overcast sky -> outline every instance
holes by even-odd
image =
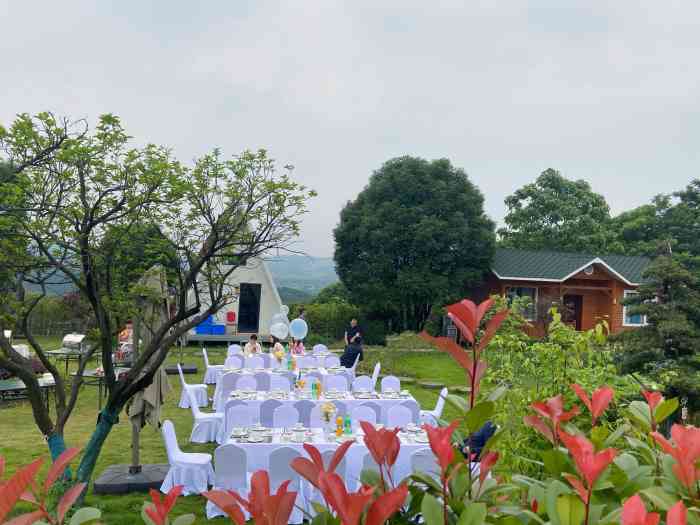
[[[319,192],[304,223],[301,245],[310,255],[332,255],[332,232],[342,206],[364,187],[371,172],[391,157],[407,154],[431,158],[446,157],[464,169],[485,194],[487,213],[498,222],[504,216],[503,198],[550,166],[573,178],[584,178],[606,197],[614,213],[646,202],[655,194],[680,189],[700,173],[698,138],[700,134],[700,9],[696,2],[625,1],[474,2],[378,1],[149,1],[145,0],[57,1],[5,0],[0,2],[0,122],[8,125],[16,113],[47,110],[77,118],[115,112],[138,141],[169,145],[186,162],[216,146],[231,155],[245,148],[266,147],[280,164],[293,163],[295,177]]]

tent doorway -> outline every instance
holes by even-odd
[[[238,332],[245,333],[257,333],[259,328],[261,293],[261,285],[254,283],[240,283],[240,290],[238,320]]]

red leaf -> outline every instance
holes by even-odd
[[[658,405],[662,402],[664,398],[661,392],[651,391],[642,391],[642,394],[645,398],[649,406],[653,415],[653,413]]]
[[[3,477],[5,468],[5,461],[4,457],[0,455],[0,479]]]
[[[298,457],[293,459],[290,465],[296,472],[317,488],[319,488],[318,483],[318,476],[323,471],[316,466],[314,462],[306,458]]]
[[[478,305],[475,317],[476,326],[479,327],[483,319],[486,314],[491,308],[495,302],[493,298],[489,298],[484,301]]]
[[[477,311],[476,306],[473,302],[467,299],[461,301],[447,306],[448,316],[450,315],[458,319],[463,328],[473,336],[471,340],[473,343],[473,337],[476,333],[478,329],[478,325],[476,322],[476,315]]]
[[[573,436],[561,430],[558,435],[574,459],[577,469],[586,481],[588,487],[591,488],[602,473],[612,462],[617,454],[617,450],[609,448],[597,453],[596,453],[592,443],[582,436]]]
[[[577,492],[584,504],[588,504],[588,491],[580,480],[572,474],[568,473],[564,473],[562,474]]]
[[[47,517],[46,511],[41,510],[37,510],[32,512],[23,514],[14,518],[10,521],[4,522],[3,521],[4,525],[31,525],[37,522],[39,519]]]
[[[487,324],[483,335],[480,339],[478,345],[480,349],[484,349],[496,333],[500,326],[509,314],[509,310],[505,309],[497,313],[491,318]]]
[[[471,370],[473,365],[472,360],[466,350],[451,340],[449,340],[450,344],[445,345],[444,349],[449,352],[451,356],[455,359],[462,368],[469,373]]]
[[[622,525],[654,525],[658,524],[660,517],[658,513],[647,513],[646,509],[639,495],[634,495],[626,501],[623,506],[621,520]]]
[[[456,315],[452,313],[448,313],[448,316],[456,327],[458,328],[462,336],[466,339],[472,344],[474,343],[475,335],[465,323]]]
[[[447,427],[436,427],[426,424],[422,427],[425,431],[428,437],[430,446],[433,453],[437,459],[444,478],[447,469],[454,459],[454,448],[452,442],[452,435],[459,422],[455,421]]]
[[[44,459],[40,458],[32,463],[20,469],[5,483],[0,491],[0,523],[2,523],[7,515],[14,506],[29,485],[35,477]]]
[[[595,419],[599,418],[607,409],[614,396],[614,390],[606,385],[597,389],[592,395],[592,409],[591,411]]]
[[[64,472],[66,468],[70,463],[79,453],[80,449],[73,447],[65,450],[52,464],[49,470],[46,478],[44,482],[44,491],[48,491],[55,482]]]
[[[480,469],[479,478],[482,484],[486,477],[498,460],[499,456],[498,452],[490,451],[482,456],[480,463]]]
[[[592,413],[592,406],[591,401],[588,396],[586,392],[579,384],[573,384],[569,386],[576,394],[583,403],[588,409]]]
[[[538,509],[538,500],[534,498],[533,498],[530,505],[530,508],[533,513],[537,513]]]
[[[324,466],[322,456],[316,447],[307,443],[302,446],[310,457],[312,461],[317,467],[319,470],[323,470]]]
[[[548,427],[544,421],[535,415],[528,415],[523,418],[524,423],[539,432],[548,440],[553,444],[555,443],[554,435],[552,430]]]
[[[205,498],[210,501],[226,513],[229,518],[238,525],[245,525],[246,522],[244,514],[237,501],[230,492],[216,490],[201,493]]]
[[[408,489],[404,484],[378,497],[369,507],[365,521],[365,525],[382,525],[395,513],[402,507],[408,494]]]
[[[327,468],[328,471],[333,472],[341,462],[345,456],[349,447],[355,442],[353,441],[344,441],[336,450]]]
[[[156,505],[151,504],[145,508],[145,512],[154,523],[156,525],[164,525],[165,521],[161,516],[159,511]]]
[[[687,510],[682,500],[678,502],[672,506],[669,510],[667,514],[666,521],[666,525],[687,525]]]
[[[165,497],[163,501],[163,506],[162,510],[164,516],[168,516],[175,504],[177,499],[181,494],[183,490],[183,485],[177,485],[172,487],[168,493]]]
[[[62,523],[66,513],[80,496],[86,486],[86,483],[78,483],[65,492],[57,506],[57,516],[60,524]]]

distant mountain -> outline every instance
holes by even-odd
[[[278,287],[278,292],[283,303],[288,305],[295,304],[301,304],[308,303],[312,302],[315,296],[304,291],[292,288],[286,287]]]
[[[285,255],[265,259],[281,295],[281,288],[290,288],[314,296],[324,287],[338,281],[333,259],[329,257],[325,258],[296,255]]]

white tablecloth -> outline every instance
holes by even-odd
[[[327,402],[340,402],[345,405],[350,413],[357,407],[365,403],[371,402],[379,406],[381,412],[380,419],[377,423],[386,424],[386,418],[388,410],[395,405],[410,402],[415,403],[416,408],[414,412],[414,423],[420,424],[420,406],[416,400],[411,396],[394,398],[380,396],[369,398],[358,398],[349,392],[342,397],[334,397],[330,399],[323,397],[317,400],[299,397],[295,392],[290,392],[288,399],[276,399],[285,406],[292,406],[297,402],[303,400],[311,401],[316,404],[321,404]],[[266,400],[275,398],[269,396],[269,392],[257,392],[255,399],[239,399],[251,407],[255,407],[260,418],[259,410],[262,403]],[[230,399],[237,399],[238,392],[234,392]]]

